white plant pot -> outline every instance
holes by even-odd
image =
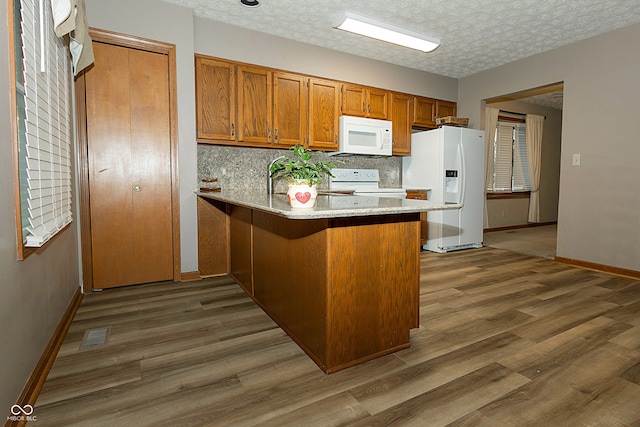
[[[316,202],[317,196],[318,195],[316,185],[311,186],[301,183],[296,183],[294,184],[290,183],[287,194],[289,202],[292,208],[305,209],[314,207]]]

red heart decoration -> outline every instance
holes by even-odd
[[[311,194],[308,192],[303,192],[305,193],[300,192],[296,192],[295,195],[296,200],[303,204],[307,203],[310,199],[311,198]]]

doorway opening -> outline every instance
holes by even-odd
[[[543,137],[539,192],[540,220],[536,223],[528,223],[529,196],[516,193],[487,197],[485,231],[487,235],[485,244],[489,245],[509,241],[508,246],[515,251],[535,255],[542,253],[548,258],[550,253],[548,246],[550,237],[553,242],[553,258],[557,239],[557,230],[562,132],[562,123],[564,88],[562,81],[484,100],[486,107],[497,108],[502,116],[525,118],[527,114],[545,115]],[[542,247],[538,250],[526,249],[537,245]],[[492,232],[499,232],[503,235],[488,236]],[[518,247],[519,239],[523,243]]]

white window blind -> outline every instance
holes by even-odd
[[[513,132],[512,127],[502,125],[498,123],[495,145],[494,158],[495,167],[494,176],[493,191],[510,191],[512,178],[513,167],[512,162]]]
[[[511,188],[513,192],[522,191],[530,191],[528,168],[528,163],[526,147],[526,123],[516,123],[514,131],[513,160],[513,175],[512,186]]]
[[[526,127],[524,123],[516,123],[499,121],[498,123],[494,145],[494,168],[493,181],[489,183],[487,190],[491,192],[507,192],[530,191],[528,172],[528,163],[526,151]]]
[[[24,245],[30,247],[39,247],[72,221],[71,200],[72,124],[72,105],[71,90],[72,72],[70,55],[62,40],[54,34],[50,0],[21,0],[21,15],[25,121],[26,143],[21,149],[20,156],[26,178],[27,191],[20,203],[27,203],[28,222],[23,225]]]

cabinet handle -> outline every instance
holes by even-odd
[[[275,140],[278,140],[279,136],[278,132],[278,128],[276,128],[275,131]]]
[[[370,113],[371,111],[371,107],[369,103],[368,106],[368,111],[366,112]]]
[[[363,101],[362,108],[362,109],[363,114],[366,110],[365,104]]]
[[[338,134],[335,134],[335,143],[338,144]]]
[[[231,125],[231,136],[235,136],[235,125],[233,122]]]

